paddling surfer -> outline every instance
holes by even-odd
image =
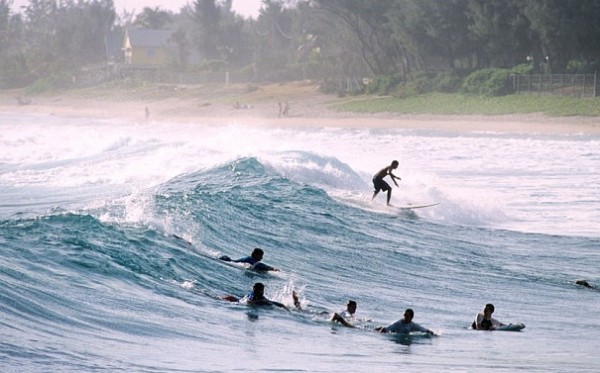
[[[583,287],[591,289],[598,289],[598,287],[591,285],[587,280],[583,279],[578,279],[580,280],[576,280],[575,283],[577,285],[583,286]]]
[[[263,283],[258,282],[253,285],[253,289],[247,294],[243,298],[238,298],[232,295],[228,295],[219,297],[220,299],[232,302],[237,302],[241,304],[245,304],[251,306],[276,306],[288,310],[286,306],[282,303],[270,300],[266,298],[264,294],[265,288]]]
[[[250,265],[253,270],[258,271],[280,271],[276,268],[263,263],[261,261],[264,255],[264,251],[259,248],[255,248],[252,252],[250,256],[244,257],[239,259],[233,260],[228,256],[224,255],[219,258],[220,260],[229,262],[242,263],[246,263]]]
[[[410,308],[405,310],[403,319],[401,319],[386,327],[378,327],[374,330],[383,333],[395,333],[408,334],[412,332],[422,332],[433,336],[437,335],[434,332],[412,321],[414,317],[414,311]]]

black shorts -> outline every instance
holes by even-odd
[[[381,178],[373,178],[373,182],[375,190],[375,192],[379,192],[380,190],[387,191],[391,189],[388,183]]]

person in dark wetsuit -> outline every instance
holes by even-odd
[[[479,330],[493,330],[496,328],[504,325],[499,321],[491,317],[494,312],[495,308],[493,304],[486,304],[482,313],[477,314],[475,319],[471,325],[472,329]]]
[[[584,279],[580,279],[575,281],[575,284],[578,285],[591,289],[598,289],[597,287],[590,285],[588,281]]]
[[[381,190],[387,191],[387,205],[390,206],[390,203],[392,190],[389,184],[382,179],[386,176],[389,175],[396,186],[399,187],[395,179],[401,180],[401,178],[393,174],[392,170],[396,170],[399,164],[397,160],[393,160],[391,165],[384,168],[374,175],[373,179],[373,183],[375,190],[371,200],[373,200]]]
[[[288,310],[286,306],[282,303],[270,300],[265,297],[264,292],[265,288],[264,284],[258,282],[253,285],[253,290],[243,297],[242,298],[238,298],[232,295],[223,296],[219,299],[226,300],[232,302],[236,302],[247,305],[252,306],[276,306]]]
[[[261,261],[264,255],[264,251],[259,248],[255,248],[252,252],[250,256],[244,257],[233,261],[230,257],[225,255],[220,257],[219,259],[227,262],[244,263],[250,264],[251,268],[256,271],[280,271],[276,268],[263,263]]]

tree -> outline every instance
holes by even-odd
[[[466,15],[466,0],[396,0],[388,15],[394,31],[394,37],[402,42],[405,48],[409,51],[416,66],[421,69],[435,68],[440,69],[453,69],[468,64],[469,57],[473,52],[473,42],[468,31],[468,25],[469,21]]]
[[[588,58],[592,56],[597,59],[598,51],[590,48],[598,47],[599,28],[596,17],[600,14],[600,1],[596,0],[585,1],[573,0],[539,0],[520,3],[520,9],[524,16],[529,20],[532,33],[532,56],[538,70],[545,65],[550,70],[564,68],[569,60],[575,58]]]
[[[23,22],[21,16],[17,14],[12,14],[11,9],[12,1],[0,0],[0,88],[9,88],[19,86],[29,82],[29,70],[25,60],[21,45],[23,41]]]
[[[23,42],[25,59],[33,76],[39,77],[58,76],[68,76],[74,70],[86,64],[102,62],[106,60],[105,38],[114,23],[115,15],[113,0],[95,0],[83,1],[66,0],[59,2],[52,0],[31,0],[25,10],[27,38]]]
[[[359,47],[358,52],[360,57],[374,74],[393,74],[399,70],[406,71],[405,54],[404,48],[392,36],[392,29],[387,15],[393,4],[394,0],[382,0],[375,2],[367,0],[314,0],[315,6],[326,11],[344,24],[346,29],[353,37],[354,41]]]
[[[519,10],[518,4],[521,0],[498,0],[494,1],[484,0],[469,0],[467,7],[467,13],[470,20],[468,30],[476,48],[474,52],[476,57],[475,68],[498,67],[510,67],[524,63],[531,50],[531,38],[529,32],[529,22]]]
[[[291,62],[293,58],[294,42],[294,35],[292,32],[292,22],[293,16],[291,10],[284,7],[284,1],[272,0],[265,0],[261,9],[257,20],[254,25],[256,56],[255,60],[257,73],[260,77],[272,80],[277,80],[282,78],[287,64]]]
[[[133,25],[139,26],[150,29],[163,29],[172,22],[172,17],[170,12],[162,10],[158,7],[152,8],[148,7],[144,7],[142,11],[136,18]]]
[[[219,49],[220,33],[219,25],[221,16],[220,9],[214,0],[196,0],[193,4],[194,9],[193,14],[195,25],[195,29],[192,34],[192,41],[197,47],[203,57],[208,60],[220,59]]]
[[[514,66],[520,64],[531,56],[538,70],[562,70],[575,59],[580,70],[598,68],[600,62],[600,0],[264,0],[258,19],[245,19],[232,11],[232,0],[195,0],[175,13],[147,7],[138,15],[126,14],[117,20],[112,0],[30,0],[22,14],[11,14],[12,0],[0,0],[0,84],[22,84],[40,78],[62,76],[68,78],[83,66],[104,63],[106,59],[106,38],[125,25],[135,24],[146,28],[170,28],[175,31],[172,39],[177,47],[179,70],[199,60],[218,62],[206,65],[238,69],[254,66],[257,77],[275,80],[295,78],[309,71],[333,77],[370,74],[394,81],[410,78],[416,70],[440,72]]]

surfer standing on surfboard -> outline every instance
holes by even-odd
[[[382,179],[386,176],[389,175],[393,182],[398,187],[396,179],[401,180],[401,178],[396,176],[391,171],[397,169],[399,164],[397,160],[393,160],[391,165],[384,168],[377,173],[373,178],[373,182],[375,190],[371,200],[373,200],[381,190],[387,191],[387,205],[391,207],[390,203],[392,190],[389,184]]]

